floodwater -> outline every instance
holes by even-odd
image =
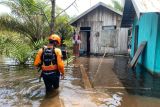
[[[14,60],[4,57],[0,57],[0,106],[3,107],[159,107],[160,103],[160,78],[153,76],[145,69],[139,66],[137,66],[135,70],[132,70],[127,67],[128,61],[128,57],[115,57],[103,58],[101,65],[97,64],[101,61],[101,57],[93,57],[87,58],[83,57],[81,58],[77,58],[73,63],[68,65],[65,69],[66,71],[66,75],[65,80],[61,80],[59,90],[54,91],[49,95],[45,95],[45,88],[43,83],[43,79],[40,83],[37,76],[38,72],[34,69],[32,65],[18,66]],[[81,75],[80,71],[79,64],[83,64],[91,82],[94,87],[93,89],[86,90],[83,88],[83,84],[81,79]],[[98,66],[100,67],[97,71]]]
[[[78,66],[72,64],[68,65],[65,69],[66,71],[66,75],[65,79],[60,81],[60,86],[59,90],[56,90],[49,94],[50,95],[45,95],[45,89],[44,85],[43,80],[40,83],[37,74],[38,74],[36,70],[35,71],[32,65],[18,66],[15,62],[14,60],[8,58],[2,57],[0,57],[0,107],[108,107],[107,105],[103,103],[105,99],[110,98],[110,95],[100,92],[102,91],[94,90],[84,90],[82,86],[83,86],[82,82],[81,81],[80,71]],[[116,96],[112,96],[117,98]]]
[[[105,104],[109,105],[112,104],[112,106],[110,107],[160,107],[160,77],[157,77],[152,75],[144,68],[139,65],[133,70],[128,68],[128,57],[122,56],[117,56],[119,57],[115,57],[103,58],[103,60],[97,72],[97,69],[101,60],[101,57],[79,58],[81,64],[82,62],[85,66],[90,79],[95,89],[108,94],[112,97],[111,98],[103,100]]]
[[[122,107],[159,107],[160,105],[160,77],[156,76],[154,76],[148,71],[143,67],[139,65],[133,70],[128,68],[126,65],[126,64],[128,61],[128,59],[124,57],[117,57],[115,61],[114,68],[114,72],[117,76],[119,80],[123,85],[126,89],[122,91],[124,93],[123,98]]]

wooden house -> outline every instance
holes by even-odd
[[[76,19],[71,20],[70,24],[76,28],[77,32],[79,32],[81,38],[80,51],[87,54],[103,54],[104,52],[108,53],[112,53],[123,54],[127,53],[127,45],[128,33],[127,29],[121,29],[120,27],[122,15],[122,13],[115,10],[105,4],[101,2],[98,3],[80,15],[75,18]]]

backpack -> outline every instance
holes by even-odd
[[[57,64],[57,57],[55,52],[55,48],[43,48],[42,58],[42,62],[44,66],[48,66]]]

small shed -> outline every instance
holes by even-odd
[[[122,15],[122,13],[115,10],[105,4],[101,2],[98,3],[80,15],[75,18],[76,19],[71,20],[70,24],[76,28],[77,32],[79,32],[81,39],[80,50],[87,54],[103,54],[104,52],[109,53],[114,53],[123,54],[127,53],[127,45],[128,33],[127,29],[121,29],[120,27]]]
[[[148,69],[150,71],[153,73],[160,73],[160,9],[159,4],[160,6],[160,0],[125,0],[125,3],[121,27],[125,28],[132,27],[132,34],[131,53],[131,57],[133,57],[134,56],[137,49],[143,41],[147,41],[147,45],[145,49],[140,57],[138,62]]]

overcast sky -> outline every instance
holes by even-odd
[[[72,6],[66,11],[70,16],[75,16],[76,14],[76,16],[80,14],[91,7],[92,6],[99,2],[104,2],[104,3],[112,5],[111,0],[76,0],[76,3]],[[64,9],[70,5],[74,0],[56,0],[56,6],[57,4],[60,8]],[[7,7],[2,5],[0,5],[0,6],[0,14],[4,13],[8,13],[12,11]],[[116,0],[118,1],[123,4],[123,2],[121,2],[125,0]]]
[[[111,0],[76,0],[76,4],[73,4],[75,5],[71,7],[66,11],[69,15],[73,16],[74,15],[78,15],[88,9],[92,6],[98,3],[99,2],[104,2],[104,3],[112,5],[112,4]],[[57,0],[57,5],[62,8],[64,9],[65,8],[71,4],[74,0]],[[121,0],[117,0],[121,3],[122,3]]]

